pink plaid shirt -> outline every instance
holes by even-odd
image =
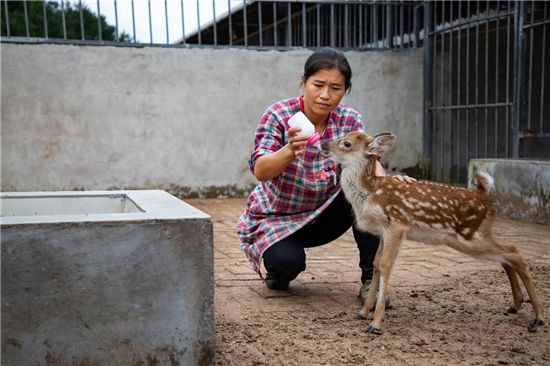
[[[289,166],[278,176],[258,184],[248,197],[247,205],[237,224],[237,231],[240,238],[241,246],[255,271],[261,276],[260,266],[263,252],[273,244],[287,237],[316,219],[334,199],[340,191],[340,166],[321,154],[319,145],[308,145],[303,156],[293,160]],[[288,119],[299,111],[303,111],[303,97],[296,97],[275,103],[264,113],[256,130],[254,149],[249,159],[249,167],[252,172],[258,157],[277,151],[288,143]],[[343,104],[339,104],[335,110],[331,112],[327,126],[321,138],[321,142],[333,141],[341,138],[351,131],[364,130],[362,116],[355,110]]]

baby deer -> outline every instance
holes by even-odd
[[[322,144],[322,153],[342,165],[341,184],[344,194],[353,207],[357,228],[380,236],[381,240],[374,262],[375,269],[371,286],[364,304],[358,316],[364,320],[374,305],[377,289],[379,293],[372,322],[368,329],[369,333],[381,334],[381,325],[384,314],[390,274],[405,234],[409,239],[432,244],[443,244],[473,257],[487,259],[501,263],[509,279],[513,295],[512,306],[508,311],[515,314],[520,308],[524,297],[516,273],[520,277],[528,293],[535,316],[528,329],[534,332],[538,326],[543,325],[543,307],[536,293],[528,265],[515,247],[498,241],[491,230],[496,213],[488,196],[494,188],[493,178],[485,173],[478,173],[476,177],[477,190],[470,190],[439,183],[423,181],[407,184],[389,176],[381,177],[375,175],[376,158],[393,146],[396,136],[390,133],[379,134],[373,137],[360,132],[351,132],[342,139]]]

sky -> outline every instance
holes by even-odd
[[[182,23],[182,4],[183,6],[185,34],[189,35],[197,30],[197,20],[200,16],[200,22],[203,26],[213,20],[214,6],[217,19],[228,11],[228,6],[235,7],[243,4],[243,0],[133,0],[135,23],[135,36],[137,41],[141,43],[164,43],[172,43],[182,39],[183,32]],[[81,0],[91,11],[97,14],[98,2],[100,11],[110,25],[115,25],[115,2],[119,29],[119,34],[124,31],[133,38],[134,34],[132,20],[132,0]],[[78,4],[79,0],[71,0],[70,4]],[[168,37],[167,37],[166,14],[168,19]],[[149,24],[149,6],[151,18],[151,28]],[[196,14],[199,9],[199,16]]]

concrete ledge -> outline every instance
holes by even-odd
[[[1,229],[2,259],[1,299],[2,305],[2,363],[8,365],[123,365],[152,364],[211,365],[215,359],[215,332],[213,298],[213,243],[212,224],[209,216],[163,191],[108,191],[104,192],[42,192],[2,194],[0,203],[11,202],[2,207]],[[14,200],[25,200],[23,209],[18,209]],[[60,200],[60,204],[51,204],[52,200]]]
[[[477,171],[484,171],[491,175],[495,180],[496,191],[494,197],[494,202],[501,216],[539,224],[550,224],[550,160],[508,159],[472,159],[469,163],[469,187],[473,186],[472,179]]]

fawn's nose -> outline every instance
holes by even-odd
[[[322,142],[324,143],[321,143],[321,154],[324,156],[328,156],[329,154],[328,148],[328,144],[326,142]]]

